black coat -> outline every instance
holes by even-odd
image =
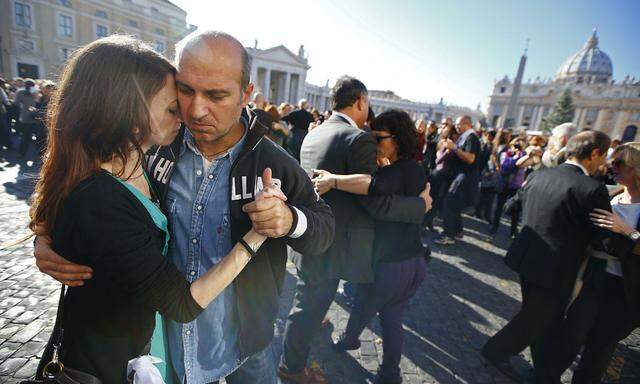
[[[564,296],[569,296],[580,266],[586,257],[586,248],[590,242],[602,242],[609,234],[593,225],[589,219],[589,213],[596,208],[611,210],[606,186],[593,178],[585,175],[581,169],[574,165],[564,164],[554,168],[541,170],[533,173],[522,188],[520,194],[523,212],[523,229],[509,249],[505,261],[510,268],[519,273],[522,279],[532,284],[555,291]]]
[[[322,196],[335,213],[335,235],[334,242],[325,253],[319,255],[305,254],[296,256],[294,261],[306,278],[311,280],[339,278],[355,282],[371,282],[373,278],[373,259],[374,219],[412,223],[421,223],[425,208],[424,201],[419,197],[397,196],[360,196],[336,190],[332,190]],[[376,142],[373,135],[351,125],[341,117],[334,115],[320,126],[308,133],[302,145],[301,156],[301,165],[308,172],[314,169],[321,169],[337,174],[372,174],[377,170],[376,157]]]

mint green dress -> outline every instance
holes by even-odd
[[[171,364],[165,325],[162,316],[156,312],[156,325],[153,333],[150,351],[150,355],[163,359],[161,363],[156,364],[166,384],[178,384]],[[156,226],[165,233],[165,239],[162,253],[166,258],[167,254],[170,235],[168,231],[168,220],[157,204],[147,197],[136,188],[131,185],[112,175],[118,181],[123,185],[143,204]],[[150,182],[145,172],[145,177],[153,196],[157,196]]]

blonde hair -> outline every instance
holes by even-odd
[[[627,142],[629,143],[622,144],[615,148],[612,155],[620,154],[624,164],[633,168],[636,174],[636,176],[640,177],[640,142]]]

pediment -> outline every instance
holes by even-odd
[[[284,46],[280,45],[275,47],[264,50],[259,51],[254,53],[254,57],[267,61],[272,61],[286,64],[294,66],[305,67],[307,66],[305,60],[301,59]]]

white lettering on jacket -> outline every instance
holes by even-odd
[[[236,176],[231,178],[231,200],[233,201],[250,199],[256,194],[263,189],[263,183],[262,178],[258,176],[254,179],[256,180],[254,187],[252,189],[247,186],[247,176],[241,176],[239,181],[241,185],[238,185]],[[281,180],[273,177],[273,183],[277,186],[281,188],[282,184]]]
[[[169,175],[172,168],[174,164],[173,162],[166,159],[160,159],[153,170],[152,175],[153,178],[165,184],[166,184]]]

